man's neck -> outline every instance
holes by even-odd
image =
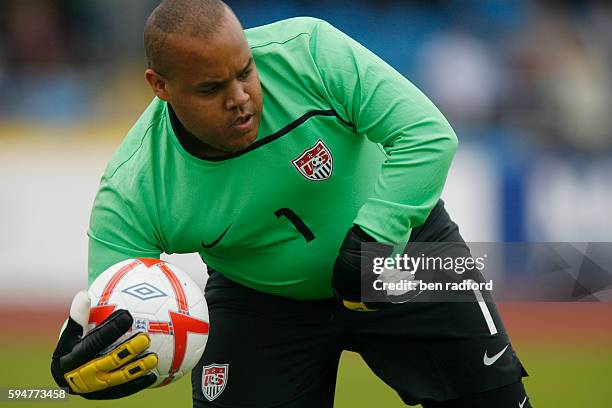
[[[205,160],[212,158],[218,159],[219,158],[230,155],[230,153],[220,151],[206,144],[199,139],[185,128],[178,118],[169,102],[168,107],[171,125],[179,142],[186,151],[192,155]]]

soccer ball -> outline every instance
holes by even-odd
[[[158,259],[142,258],[124,260],[110,267],[95,279],[88,291],[91,301],[88,331],[103,321],[115,310],[125,309],[130,312],[134,320],[132,329],[118,340],[110,349],[134,335],[135,330],[148,333],[152,343],[147,351],[156,353],[158,357],[158,365],[153,371],[157,376],[157,381],[151,387],[164,386],[180,378],[194,367],[202,355],[207,342],[209,330],[209,318],[207,306],[203,293],[194,281],[187,274],[176,267]]]

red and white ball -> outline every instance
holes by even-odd
[[[133,328],[115,343],[117,344],[132,336],[135,331],[147,332],[151,340],[151,345],[148,350],[157,354],[159,361],[154,373],[159,377],[153,387],[166,385],[180,378],[191,371],[201,357],[207,342],[209,330],[209,316],[206,302],[202,291],[190,276],[176,267],[158,259],[143,258],[125,260],[110,267],[96,278],[90,287],[88,292],[91,299],[89,322],[89,330],[99,324],[115,310],[127,309],[134,319]]]

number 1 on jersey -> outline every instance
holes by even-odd
[[[305,238],[306,242],[312,241],[315,237],[313,233],[310,229],[298,215],[292,210],[288,208],[281,208],[273,213],[279,218],[285,216]]]

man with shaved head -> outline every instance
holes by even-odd
[[[252,54],[239,22],[233,12],[222,1],[177,0],[164,2],[151,14],[146,24],[144,38],[148,64],[145,77],[158,98],[168,103],[179,122],[188,132],[188,138],[185,142],[198,153],[213,156],[220,156],[246,148],[255,141],[262,112],[262,92]],[[228,98],[222,101],[212,95],[215,88],[230,85]],[[230,76],[240,78],[235,84],[223,83]],[[206,93],[211,94],[209,98],[202,97]]]
[[[108,164],[93,207],[89,230],[89,283],[109,266],[128,258],[158,258],[161,253],[198,253],[207,265],[209,276],[205,292],[210,315],[210,334],[204,355],[192,373],[193,407],[332,407],[339,356],[344,349],[360,353],[373,372],[395,390],[406,404],[433,407],[530,407],[521,379],[526,374],[509,341],[497,310],[486,292],[467,291],[463,302],[444,301],[428,291],[375,289],[383,282],[399,282],[400,271],[390,268],[381,275],[371,266],[395,253],[414,253],[422,242],[439,243],[437,256],[470,258],[469,250],[439,199],[458,143],[454,131],[436,107],[411,83],[374,54],[326,22],[312,18],[294,18],[244,31],[230,7],[218,0],[165,0],[153,11],[146,24],[144,37],[148,66],[144,75],[155,96]],[[157,379],[151,371],[157,360],[129,341],[117,352],[112,379],[102,384],[94,379],[107,378],[95,359],[102,350],[130,328],[133,321],[127,311],[119,311],[84,338],[72,315],[53,356],[52,371],[57,383],[88,399],[122,398],[150,386]],[[449,274],[453,282],[484,280],[477,269]],[[430,276],[417,269],[412,279]]]

